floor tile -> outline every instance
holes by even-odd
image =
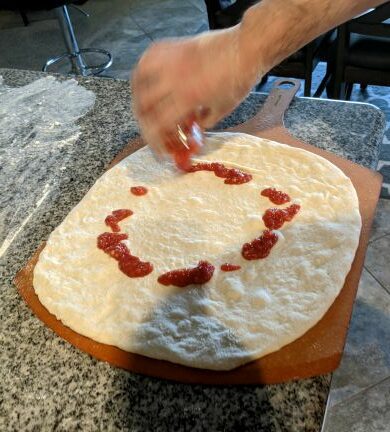
[[[82,9],[91,14],[89,18],[70,8],[70,13],[80,48],[92,47],[109,50],[113,54],[114,60],[109,76],[122,78],[126,68],[129,72],[140,56],[150,43],[152,39],[157,40],[165,37],[184,36],[195,34],[208,28],[207,15],[188,0],[133,0],[129,2],[122,0],[95,0],[84,4]],[[64,42],[55,16],[52,11],[27,12],[30,23],[29,27],[24,27],[19,15],[13,12],[0,11],[0,26],[1,30],[0,43],[0,67],[7,67],[40,70],[48,58],[62,54],[65,50]],[[64,73],[68,73],[70,67],[67,61],[57,67],[50,70]],[[134,18],[144,23],[151,33],[151,37],[147,36]],[[11,51],[9,47],[13,45],[15,40],[20,41]]]
[[[61,36],[56,20],[52,19],[34,23],[27,27],[10,28],[1,31],[0,42],[0,67],[11,68],[18,68],[36,70],[40,70],[48,58],[61,54],[65,51],[64,43]],[[15,40],[21,41],[15,45]]]
[[[205,20],[198,22],[196,26],[195,25],[187,26],[183,25],[178,29],[171,26],[156,29],[147,33],[148,37],[155,41],[166,38],[185,36],[194,35],[208,30],[208,25]]]
[[[4,10],[0,10],[0,31],[3,30],[7,29],[12,28],[16,25],[21,25],[22,21],[21,15],[13,11]]]
[[[113,56],[113,64],[110,69],[112,77],[119,78],[123,78],[123,71],[127,69],[127,77],[139,58],[152,41],[136,23],[131,16],[129,11],[123,15],[121,9],[117,7],[115,11],[111,11],[110,22],[95,29],[86,30],[88,35],[83,42],[90,47],[96,47],[108,50]],[[102,20],[101,16],[96,18]],[[106,7],[105,13],[108,13]]]
[[[16,11],[8,10],[0,10],[0,30],[10,28],[20,27],[24,27],[24,23],[20,14],[16,9]],[[29,23],[29,27],[32,24],[50,19],[55,19],[55,12],[52,10],[46,10],[42,9],[44,10],[28,11],[26,14]]]
[[[373,241],[369,245],[367,251],[365,265],[371,274],[390,292],[390,234]]]
[[[145,36],[145,32],[139,28],[139,27],[130,16],[125,16],[123,17],[117,17],[107,26],[103,26],[98,29],[85,32],[83,43],[89,46],[99,46],[103,43],[117,43],[126,43],[129,47],[135,39],[136,42],[140,37]]]
[[[146,32],[150,32],[159,29],[171,27],[174,30],[179,33],[185,32],[188,34],[191,30],[199,27],[198,23],[205,20],[205,14],[190,4],[189,6],[170,7],[162,8],[156,7],[144,9],[133,16],[134,21]]]
[[[355,303],[341,365],[333,374],[328,404],[330,407],[360,392],[366,388],[390,376],[390,296],[367,271],[363,270]]]
[[[137,62],[139,58],[146,49],[152,42],[151,38],[143,34],[136,37],[132,37],[132,43],[130,44],[125,40],[121,39],[117,40],[108,38],[100,43],[95,43],[94,45],[107,50],[110,51],[113,56],[113,64],[110,69],[114,72],[127,69],[128,75]],[[125,30],[122,34],[126,34]]]
[[[142,12],[148,9],[155,9],[162,10],[168,8],[172,8],[184,6],[196,6],[192,0],[131,0],[130,5],[131,3],[131,8],[132,12],[138,12],[136,13]],[[202,0],[195,0],[195,4],[196,3],[202,2]],[[199,10],[203,10],[202,9],[198,7]]]
[[[357,395],[356,396],[341,403],[328,410],[326,416],[322,432],[389,432],[390,428],[390,377],[385,380]]]
[[[188,0],[189,2],[195,6],[200,10],[203,12],[205,12],[207,11],[206,7],[206,3],[205,0]]]
[[[376,214],[372,227],[370,241],[373,241],[386,234],[390,234],[390,200],[386,199],[380,199],[378,203]]]

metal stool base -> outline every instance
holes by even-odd
[[[51,58],[47,61],[42,69],[43,72],[48,72],[48,68],[51,66],[59,63],[66,59],[70,61],[72,65],[71,73],[75,74],[79,74],[85,76],[97,75],[107,69],[112,65],[113,59],[111,53],[105,50],[101,49],[89,48],[84,49],[80,49],[77,53],[71,54],[65,53],[59,56]],[[105,62],[97,65],[86,65],[82,57],[84,53],[96,53],[105,55],[109,59]],[[75,62],[71,61],[75,59],[81,59],[80,63],[84,66],[78,68],[76,71],[73,66]]]
[[[42,70],[46,73],[49,66],[59,63],[65,59],[69,60],[72,66],[71,72],[72,74],[85,76],[96,75],[102,72],[111,66],[113,59],[111,53],[105,50],[92,48],[80,49],[75,35],[67,5],[59,6],[55,10],[58,21],[64,40],[68,52],[59,56],[51,58],[46,62]],[[83,55],[87,53],[97,53],[105,55],[108,59],[106,62],[96,65],[87,65],[84,60]]]

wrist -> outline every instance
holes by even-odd
[[[283,0],[263,0],[251,7],[246,11],[240,24],[241,32],[242,45],[248,59],[248,63],[252,62],[253,66],[257,68],[260,75],[266,73],[286,57],[297,49],[301,38],[291,34],[291,28],[294,28],[295,34],[299,34],[299,24],[302,20],[302,15],[305,15],[303,6],[308,0],[302,0],[287,2]]]
[[[262,26],[261,19],[261,14],[259,13],[258,6],[253,6],[246,11],[240,24],[237,26],[239,45],[238,51],[239,50],[242,67],[251,78],[254,83],[259,82],[264,75],[273,67],[272,62],[269,56],[269,51],[264,47],[265,42],[263,36],[259,30]]]

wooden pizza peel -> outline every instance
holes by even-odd
[[[36,252],[24,268],[20,270],[15,279],[15,283],[21,295],[37,317],[60,336],[76,347],[103,361],[130,371],[155,377],[189,383],[221,385],[234,384],[269,384],[310,377],[331,372],[339,366],[342,355],[354,301],[356,294],[369,238],[370,228],[373,220],[382,182],[381,174],[298,140],[290,135],[283,125],[283,116],[299,87],[299,80],[277,80],[260,111],[249,121],[229,129],[229,131],[243,132],[308,150],[327,159],[337,166],[351,179],[358,194],[362,221],[362,229],[358,248],[353,263],[342,290],[328,311],[320,321],[300,338],[275,352],[230,371],[214,371],[187,367],[126,352],[116,347],[99,343],[79,334],[65,326],[41,304],[33,288],[33,270],[44,244]],[[141,139],[137,138],[131,141],[112,162],[111,167],[144,145]],[[281,88],[285,83],[290,84],[290,88]]]

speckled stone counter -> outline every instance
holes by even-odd
[[[98,361],[79,351],[58,337],[35,317],[20,298],[12,281],[16,273],[26,262],[37,247],[63,219],[70,210],[82,197],[128,140],[137,134],[137,126],[130,112],[130,96],[127,82],[93,78],[79,79],[80,84],[93,91],[97,97],[94,107],[78,121],[82,132],[76,144],[60,151],[48,163],[45,178],[26,179],[24,184],[28,193],[39,198],[44,185],[51,181],[50,191],[1,258],[0,339],[0,430],[117,431],[238,431],[318,431],[321,427],[331,375],[271,386],[220,387],[179,384],[132,374]],[[370,168],[376,167],[385,120],[379,110],[369,105],[296,98],[287,114],[286,125],[294,135],[313,144],[331,151]],[[253,94],[224,122],[223,126],[230,126],[250,117],[264,101],[265,95]],[[44,75],[37,72],[0,70],[5,82],[11,86],[22,86]],[[26,220],[19,208],[12,223]],[[23,175],[22,168],[15,166],[15,178]],[[20,208],[23,209],[23,194],[20,194]],[[17,191],[1,191],[7,195]]]

